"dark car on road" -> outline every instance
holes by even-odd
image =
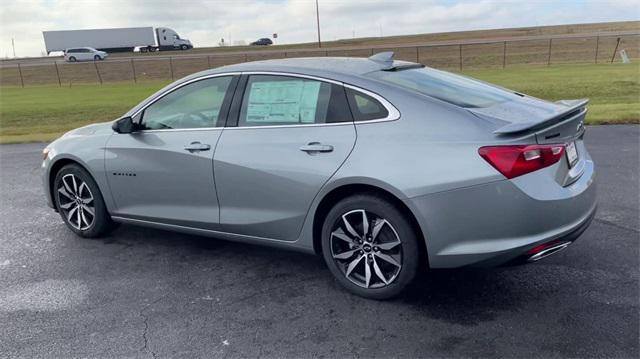
[[[274,44],[273,43],[272,40],[268,38],[261,38],[251,43],[250,45],[254,46],[259,45],[265,46]]]

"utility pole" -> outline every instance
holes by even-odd
[[[15,49],[14,38],[11,39],[13,51],[13,58],[17,57],[16,56]]]
[[[321,46],[320,27],[319,12],[318,0],[316,0],[316,10],[317,26],[318,44],[319,49]]]

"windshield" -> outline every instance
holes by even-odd
[[[420,68],[395,71],[377,71],[369,74],[370,76],[389,83],[433,97],[446,102],[467,108],[489,107],[498,103],[515,100],[519,97],[514,93],[462,76],[429,68]]]

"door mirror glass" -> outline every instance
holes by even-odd
[[[123,134],[127,133],[131,133],[140,130],[140,125],[134,123],[132,117],[128,116],[118,120],[113,123],[112,128],[115,132]]]

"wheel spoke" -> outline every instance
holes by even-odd
[[[399,245],[400,245],[401,242],[399,240],[395,240],[397,241],[382,243],[376,244],[380,249],[385,250],[389,250],[394,248]]]
[[[369,232],[369,222],[365,210],[360,211],[362,212],[363,229],[363,233],[362,238],[365,238]]]
[[[342,229],[343,228],[339,228],[337,229],[331,233],[331,235],[346,242],[350,244],[354,244],[354,243],[353,239],[347,236]]]
[[[61,203],[60,208],[63,209],[67,210],[68,209],[73,205],[75,205],[75,202],[68,202],[70,203],[62,204]]]
[[[346,271],[346,272],[345,276],[348,277],[362,259],[365,257],[361,255],[350,263]]]
[[[80,229],[82,227],[81,212],[82,210],[79,205],[78,208],[77,212],[76,210],[77,218],[78,228]]]
[[[371,277],[371,272],[370,265],[368,260],[365,260],[365,287],[368,288],[369,288]]]
[[[382,220],[384,219],[380,220],[376,220],[373,227],[372,232],[372,240],[375,242],[376,239],[383,226],[387,223],[386,220]]]
[[[354,255],[359,249],[355,248],[357,249],[348,250],[342,253],[333,255],[333,258],[338,259],[348,259]]]
[[[77,182],[76,181],[75,176],[71,175],[70,175],[72,179],[74,194],[79,195]]]
[[[83,210],[84,211],[88,212],[90,215],[95,217],[95,213],[93,209],[94,208],[92,208],[88,206],[83,204],[82,206]]]
[[[73,195],[75,193],[74,191],[69,185],[67,181],[66,179],[65,181],[66,176],[62,178],[62,182],[68,194]]]
[[[359,239],[363,239],[362,238],[352,226],[349,222],[346,217],[346,215],[342,215],[343,221],[348,232],[354,237]]]
[[[381,259],[397,267],[398,267],[402,266],[392,257],[388,255],[383,253],[378,252],[373,254]]]
[[[71,220],[76,211],[80,208],[77,205],[71,209],[67,214],[67,219],[70,223],[71,221]]]
[[[88,228],[90,225],[90,224],[85,215],[83,207],[80,208],[81,217],[83,221],[86,225]]]
[[[73,200],[74,199],[72,195],[68,192],[65,186],[58,188],[58,192],[66,197],[71,200]],[[64,179],[62,182],[64,183]]]
[[[81,182],[81,183],[78,190],[78,196],[81,197],[82,197],[82,193],[85,188],[87,188],[87,186],[85,182]]]
[[[379,278],[386,284],[388,284],[388,282],[378,265],[374,255],[373,262],[374,271]]]

